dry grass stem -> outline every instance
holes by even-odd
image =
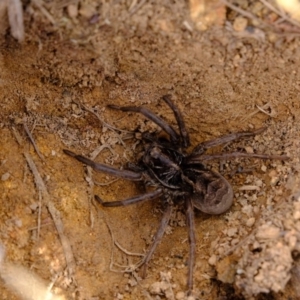
[[[131,5],[130,10],[129,8],[129,12],[130,16],[137,12],[138,10],[142,8],[142,7],[147,1],[145,0],[141,0],[140,3],[136,4],[136,1],[133,1],[134,5]]]
[[[74,103],[75,103],[83,109],[93,114],[100,122],[102,126],[106,127],[111,130],[115,132],[117,131],[120,132],[131,133],[132,135],[132,132],[127,130],[123,130],[115,127],[105,122],[96,112],[79,102],[74,101]]]
[[[45,161],[37,146],[33,137],[26,123],[26,120],[24,120],[23,125],[25,131],[36,152],[42,161],[45,162]]]
[[[131,273],[135,271],[137,269],[144,263],[144,259],[145,255],[143,254],[131,252],[127,250],[118,243],[115,238],[110,225],[106,218],[103,214],[99,212],[105,223],[108,229],[109,233],[110,234],[112,243],[110,260],[110,270],[117,273]],[[119,265],[118,263],[114,262],[114,246],[115,246],[121,251],[127,255],[132,256],[137,256],[144,257],[136,263],[135,264],[123,265]],[[118,269],[114,268],[118,266]]]
[[[244,122],[248,120],[258,113],[261,112],[262,112],[267,115],[271,117],[275,117],[277,115],[275,111],[270,113],[265,110],[267,109],[271,109],[272,111],[272,108],[270,102],[267,103],[261,107],[257,105],[256,104],[257,110],[251,113],[241,120],[241,122]]]
[[[67,265],[68,273],[69,277],[73,277],[75,270],[75,262],[73,254],[70,243],[68,239],[64,233],[64,228],[60,213],[55,207],[51,200],[50,196],[48,192],[45,184],[31,156],[28,152],[24,151],[24,155],[28,165],[34,177],[35,184],[37,189],[53,220],[61,242],[64,252]],[[13,127],[13,132],[19,144],[23,147],[23,142],[21,137],[17,130]],[[38,219],[38,223],[40,222]]]
[[[32,2],[41,12],[51,23],[52,25],[56,25],[56,22],[54,18],[53,17],[43,5],[42,1],[38,0],[32,0]]]
[[[265,114],[271,117],[275,117],[277,115],[275,114],[277,113],[273,112],[270,113],[265,110],[266,109],[271,108],[270,104],[268,102],[267,104],[262,107],[261,107],[257,105],[256,106],[258,109],[259,110]]]
[[[284,11],[275,8],[272,4],[265,0],[260,0],[267,8],[279,15],[282,19],[279,21],[287,21],[294,25],[298,27],[300,27],[300,23],[296,20],[287,15]]]
[[[256,16],[251,13],[244,10],[232,4],[226,0],[221,0],[223,3],[231,9],[237,12],[243,16],[248,18],[251,19],[255,20],[261,23],[262,20],[257,18]]]

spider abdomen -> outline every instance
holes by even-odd
[[[221,214],[228,210],[231,206],[233,202],[233,191],[231,186],[225,178],[221,175],[210,170],[200,171],[200,174],[194,178],[195,185],[194,192],[191,196],[192,202],[194,207],[205,213],[214,215]]]

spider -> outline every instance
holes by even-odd
[[[194,208],[206,214],[217,215],[224,213],[230,208],[233,202],[233,190],[230,184],[222,175],[205,167],[204,162],[213,159],[231,159],[245,157],[264,159],[287,159],[286,156],[269,155],[237,152],[205,155],[207,149],[227,143],[243,137],[253,136],[262,132],[266,128],[261,128],[252,132],[238,132],[222,136],[213,140],[203,142],[199,144],[189,153],[185,150],[190,146],[190,141],[181,112],[171,99],[170,94],[161,97],[173,111],[179,129],[179,133],[163,119],[145,107],[108,105],[109,108],[126,112],[138,112],[156,124],[166,133],[168,137],[164,137],[151,133],[146,132],[142,134],[143,150],[137,163],[126,169],[121,170],[104,164],[94,162],[88,158],[68,150],[62,150],[66,154],[91,167],[95,170],[124,179],[143,182],[148,187],[153,187],[150,191],[121,201],[105,202],[97,196],[94,197],[102,206],[107,207],[125,206],[158,198],[162,199],[165,209],[159,226],[151,244],[147,250],[142,262],[143,268],[141,276],[145,277],[147,266],[157,246],[162,238],[171,216],[173,205],[181,203],[185,206],[186,220],[188,228],[189,248],[187,283],[188,295],[193,291],[193,270],[195,259],[195,249],[196,245],[194,217]]]

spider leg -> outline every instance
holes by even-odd
[[[264,159],[281,160],[285,160],[289,159],[289,157],[285,155],[269,155],[263,154],[247,153],[237,152],[234,152],[230,153],[224,153],[208,155],[203,155],[193,156],[188,159],[188,164],[198,163],[202,163],[204,161],[216,159],[226,159],[245,158],[253,158]]]
[[[188,229],[189,241],[189,249],[188,270],[188,277],[187,281],[188,293],[189,296],[192,291],[193,287],[193,273],[195,258],[196,246],[195,227],[194,216],[194,212],[192,203],[191,199],[186,199],[186,216]]]
[[[114,167],[99,163],[96,163],[88,158],[85,157],[81,155],[78,155],[71,151],[64,149],[63,152],[68,155],[87,165],[91,167],[96,171],[105,173],[110,175],[129,180],[135,181],[139,181],[143,179],[142,173],[140,173],[128,170],[122,170],[115,168]]]
[[[170,95],[166,95],[161,98],[169,105],[169,107],[172,109],[178,125],[179,127],[181,137],[183,142],[183,145],[186,149],[186,147],[190,146],[190,142],[189,135],[186,129],[182,114],[178,108],[173,102]]]
[[[142,106],[138,107],[132,106],[127,106],[123,107],[114,105],[108,105],[109,108],[119,110],[126,112],[127,111],[134,112],[138,112],[142,114],[147,118],[152,121],[159,126],[166,132],[170,135],[171,139],[174,143],[179,141],[179,137],[177,133],[171,125],[170,125],[164,120],[153,113],[153,112]]]
[[[165,211],[163,216],[159,227],[154,237],[153,241],[151,245],[148,249],[143,261],[143,265],[141,271],[143,279],[144,278],[146,277],[146,272],[148,264],[151,259],[154,252],[157,246],[161,240],[165,231],[171,216],[172,210],[172,206],[170,205],[168,205]]]
[[[133,204],[140,202],[143,202],[155,199],[162,195],[163,193],[162,189],[158,189],[158,190],[144,194],[133,197],[123,200],[120,201],[104,202],[99,196],[95,195],[95,199],[103,206],[108,207],[125,206]]]
[[[253,136],[262,133],[267,128],[263,127],[251,132],[239,132],[226,135],[220,137],[213,140],[203,142],[197,145],[192,152],[190,156],[191,157],[204,153],[207,149],[234,141],[243,137]]]

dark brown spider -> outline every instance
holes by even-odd
[[[179,128],[179,133],[170,125],[145,107],[137,107],[131,106],[121,107],[109,104],[108,108],[130,112],[139,112],[162,128],[168,134],[169,139],[146,133],[142,134],[142,139],[145,147],[137,164],[128,169],[121,170],[107,165],[95,162],[83,156],[74,153],[68,150],[63,150],[66,154],[93,168],[94,170],[125,179],[136,181],[142,181],[147,187],[151,186],[157,188],[144,194],[120,201],[104,202],[96,195],[96,200],[106,207],[123,206],[151,200],[161,197],[165,205],[165,210],[160,225],[152,242],[143,260],[143,276],[145,276],[146,267],[163,235],[170,218],[173,205],[182,202],[184,202],[188,228],[189,242],[188,277],[187,281],[188,293],[193,290],[193,269],[195,257],[195,241],[194,208],[208,214],[222,214],[230,208],[233,202],[233,191],[231,186],[225,178],[216,172],[206,169],[202,162],[209,160],[221,158],[230,159],[244,157],[267,159],[286,159],[286,156],[275,156],[243,153],[239,152],[204,155],[207,149],[236,140],[242,137],[253,136],[262,132],[264,128],[251,132],[240,132],[226,135],[210,141],[203,142],[196,146],[189,155],[185,150],[191,143],[181,113],[171,100],[171,96],[167,95],[162,98],[173,111]]]

